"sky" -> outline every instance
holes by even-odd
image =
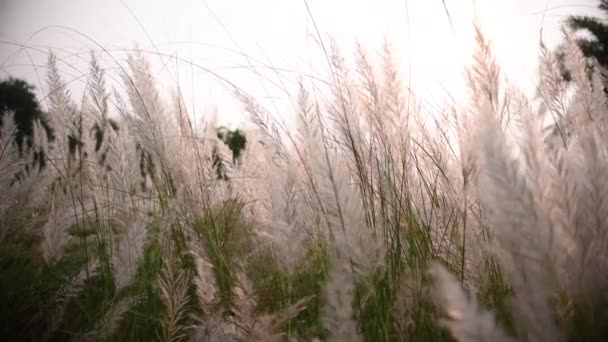
[[[595,14],[595,2],[590,0],[195,0],[0,0],[0,78],[11,76],[27,79],[44,94],[45,64],[49,48],[60,57],[61,69],[76,94],[83,89],[86,64],[90,50],[100,52],[110,80],[118,79],[118,64],[125,65],[124,52],[137,46],[146,51],[166,98],[178,84],[194,116],[216,112],[221,122],[237,126],[244,120],[243,109],[235,100],[226,79],[261,101],[275,117],[286,117],[292,104],[289,94],[294,95],[297,77],[329,79],[327,64],[319,38],[327,45],[329,36],[334,38],[347,58],[352,58],[355,42],[359,41],[373,59],[377,57],[386,37],[393,45],[406,81],[419,96],[426,110],[432,111],[451,98],[461,101],[467,96],[462,75],[474,48],[473,21],[477,22],[492,45],[498,62],[511,82],[531,94],[536,84],[541,27],[544,42],[553,47],[561,41],[560,24],[570,14]]]

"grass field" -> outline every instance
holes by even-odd
[[[48,119],[55,133],[51,140],[38,123],[31,148],[21,155],[13,143],[16,126],[5,115],[0,136],[0,331],[3,341],[315,341],[603,341],[608,335],[608,177],[608,114],[603,75],[588,72],[586,59],[568,35],[566,63],[574,79],[566,84],[550,51],[542,50],[538,97],[529,99],[505,81],[480,30],[466,84],[471,94],[469,103],[452,104],[431,117],[421,114],[420,104],[403,83],[404,74],[387,45],[378,64],[370,62],[363,48],[342,55],[337,46],[328,47],[328,93],[318,94],[313,85],[303,81],[294,99],[297,128],[291,130],[276,121],[258,101],[235,87],[234,92],[254,127],[245,129],[247,145],[239,159],[217,136],[217,125],[209,116],[194,124],[180,98],[159,93],[153,71],[142,53],[132,52],[124,69],[118,71],[124,86],[116,92],[106,85],[106,74],[98,56],[92,54],[84,99],[73,99],[51,53],[48,62]]]

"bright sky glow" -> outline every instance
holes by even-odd
[[[185,62],[177,62],[172,55],[206,68],[237,84],[249,93],[266,102],[275,115],[283,115],[288,105],[284,90],[293,91],[297,75],[305,74],[327,79],[327,66],[313,24],[304,0],[0,0],[0,78],[9,75],[25,78],[40,87],[38,76],[44,83],[46,54],[52,48],[65,63],[61,68],[75,89],[82,85],[89,50],[103,47],[115,55],[119,62],[125,63],[120,50],[133,48],[135,41],[145,50],[165,55],[150,55],[165,91],[174,88],[178,81],[189,105],[200,115],[216,107],[221,121],[231,123],[242,121],[241,109],[221,82],[214,76]],[[538,49],[541,27],[546,44],[553,46],[560,41],[559,25],[566,15],[594,13],[595,2],[583,0],[445,0],[451,18],[451,25],[441,0],[307,0],[308,5],[317,27],[325,40],[328,34],[336,38],[347,58],[351,57],[350,49],[357,38],[372,54],[380,50],[385,36],[392,42],[401,61],[401,68],[414,89],[422,98],[428,110],[439,106],[451,96],[461,101],[466,94],[462,77],[464,65],[469,62],[474,40],[472,27],[473,19],[477,19],[486,35],[491,41],[499,63],[510,80],[530,94],[536,83]],[[106,67],[117,67],[106,55],[104,61]],[[24,50],[12,43],[25,44],[28,48]]]

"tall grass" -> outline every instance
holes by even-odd
[[[603,177],[608,166],[608,120],[603,75],[586,70],[587,61],[567,33],[567,63],[574,81],[564,84],[557,62],[543,46],[538,97],[530,100],[505,81],[481,30],[477,30],[477,49],[467,75],[470,103],[454,105],[428,118],[404,82],[388,43],[376,61],[360,45],[349,62],[334,43],[328,52],[331,74],[328,91],[322,94],[302,80],[295,100],[296,129],[290,130],[271,118],[262,105],[242,91],[235,91],[251,121],[245,151],[237,161],[216,133],[212,116],[194,124],[178,92],[168,103],[158,89],[150,66],[142,52],[133,52],[120,72],[124,88],[110,91],[100,57],[92,53],[84,98],[74,100],[51,52],[48,62],[48,116],[55,132],[52,140],[36,125],[33,147],[20,156],[14,143],[15,124],[5,115],[0,136],[0,278],[2,335],[7,340],[55,340],[270,341],[291,340],[372,341],[522,340],[526,341],[603,340],[607,337],[608,178]],[[29,167],[43,155],[45,168]],[[216,177],[219,159],[226,177]]]

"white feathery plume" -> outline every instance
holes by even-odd
[[[473,341],[488,342],[515,342],[515,340],[506,334],[496,321],[494,315],[490,312],[480,308],[474,296],[467,296],[461,287],[457,279],[446,270],[442,265],[435,263],[431,268],[431,272],[434,282],[434,295],[439,305],[448,317],[440,322],[449,329],[453,337],[460,341],[475,342]]]
[[[479,195],[487,210],[495,239],[493,246],[516,294],[514,305],[514,317],[520,329],[534,339],[559,341],[561,337],[552,316],[552,310],[549,304],[548,293],[555,291],[556,273],[553,259],[555,237],[550,223],[539,208],[536,195],[540,190],[537,183],[522,174],[523,165],[514,159],[513,149],[509,149],[506,136],[492,117],[487,116],[481,137],[481,165],[478,183]]]

